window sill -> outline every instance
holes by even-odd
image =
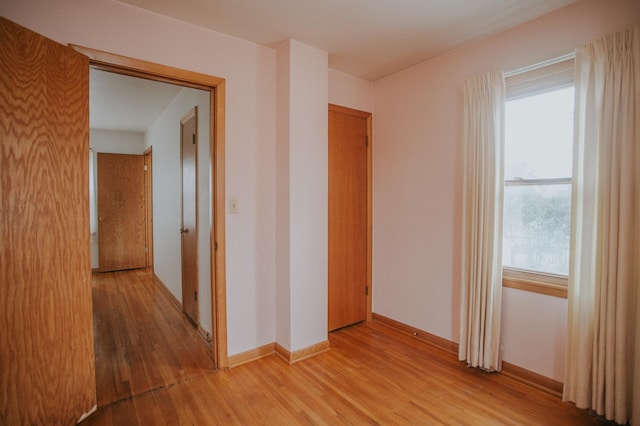
[[[568,281],[567,277],[558,275],[538,273],[508,268],[503,268],[503,278],[502,283],[503,287],[515,289],[567,299],[568,289],[567,285]]]

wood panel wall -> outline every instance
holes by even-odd
[[[71,49],[44,38],[0,17],[0,379],[0,424],[73,424],[96,405],[89,244],[88,167],[88,77],[89,63],[87,58]]]

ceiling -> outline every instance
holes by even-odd
[[[179,0],[118,0],[123,2],[269,47],[275,47],[285,40],[292,38],[328,52],[330,68],[371,81],[377,80],[455,48],[465,43],[480,39],[564,6],[578,0]],[[120,130],[145,132],[181,90],[179,86],[120,75],[93,69],[90,76],[90,125],[92,129]]]
[[[370,81],[374,81],[419,63],[469,42],[483,38],[530,20],[577,0],[179,0],[119,0],[132,5],[266,46],[273,47],[290,38],[326,51],[329,57],[329,67]]]
[[[182,89],[180,86],[112,73],[95,69],[90,69],[90,129],[131,131],[145,133]]]

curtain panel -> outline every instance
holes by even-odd
[[[463,83],[464,101],[464,118],[463,141],[464,163],[463,196],[461,312],[459,358],[470,366],[498,372],[501,368],[500,351],[500,326],[502,271],[502,235],[504,129],[505,82],[501,72],[493,72],[470,79]]]
[[[569,324],[564,399],[575,402],[578,407],[591,409],[620,424],[630,422],[640,426],[640,329],[639,325],[640,295],[638,284],[640,261],[640,78],[640,26],[630,30],[612,35],[576,49],[576,92],[571,252],[569,279]]]

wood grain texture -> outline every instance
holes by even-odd
[[[163,386],[100,408],[85,422],[89,425],[204,424],[413,424],[445,425],[456,424],[490,425],[501,424],[524,425],[600,425],[609,423],[547,393],[499,374],[491,374],[465,367],[454,355],[376,322],[341,329],[328,335],[332,349],[290,366],[274,354],[229,370],[211,370],[200,373],[192,372],[171,386]],[[178,310],[170,309],[173,315],[180,316]],[[135,271],[117,273],[130,274]]]
[[[387,317],[373,313],[373,320],[394,330],[441,349],[457,356],[458,352],[458,344],[447,339],[432,334],[420,329],[405,324]],[[528,370],[503,360],[501,374],[535,387],[558,397],[562,397],[563,387],[563,383],[557,381]]]
[[[367,319],[368,271],[368,179],[367,163],[368,151],[367,143],[368,129],[367,118],[369,114],[330,105],[328,116],[329,127],[328,132],[329,194],[328,211],[328,327],[330,331]]]
[[[299,350],[294,351],[290,353],[289,361],[290,365],[307,359],[318,355],[329,350],[330,350],[330,342],[327,340]]]
[[[327,351],[330,349],[330,341],[324,341],[313,345],[291,352],[279,344],[275,342],[275,354],[288,364],[292,365],[296,363],[310,358]]]
[[[146,254],[146,266],[153,268],[153,195],[153,160],[152,147],[148,147],[144,152],[144,160],[145,172],[144,176],[145,184],[145,232],[146,236],[145,240]]]
[[[150,62],[115,54],[77,45],[71,44],[70,46],[78,52],[89,58],[91,63],[95,68],[143,78],[205,90],[209,90],[223,83],[224,79],[217,77],[164,65]]]
[[[97,389],[98,407],[103,406],[157,389],[166,388],[214,370],[211,352],[191,323],[155,283],[150,270],[133,270],[121,272],[97,273],[93,275],[93,291]]]
[[[98,153],[97,157],[98,191],[98,214],[99,266],[100,271],[111,271],[140,268],[144,268],[146,264],[146,217],[144,155],[102,153]]]
[[[229,368],[234,368],[247,363],[252,362],[264,357],[274,354],[276,350],[275,347],[275,343],[271,343],[248,351],[233,355],[234,356],[229,357]]]
[[[502,286],[504,287],[516,289],[561,298],[568,299],[568,287],[536,282],[533,282],[520,279],[514,279],[503,277]]]
[[[213,348],[211,338],[211,334],[203,328],[202,327],[200,323],[197,327],[197,331],[200,336],[205,344],[206,344],[211,351],[213,351]]]
[[[458,344],[420,329],[413,327],[387,317],[373,313],[373,320],[404,334],[411,336],[424,342],[435,346],[455,355],[458,355]]]
[[[502,369],[500,373],[516,380],[518,380],[552,394],[559,398],[562,398],[563,390],[563,383],[530,371],[509,362],[503,361],[502,364]]]
[[[180,121],[181,143],[181,232],[181,263],[182,285],[182,309],[196,325],[199,324],[199,313],[198,290],[199,277],[198,270],[198,223],[197,144],[197,107],[193,107]]]
[[[174,306],[174,307],[180,311],[182,311],[181,304],[177,297],[173,295],[164,282],[153,272],[153,280],[154,282],[167,298]]]
[[[226,236],[225,225],[226,221],[225,208],[226,193],[225,174],[226,94],[226,81],[222,80],[213,89],[210,97],[212,116],[210,134],[214,136],[210,146],[210,166],[212,173],[214,194],[211,207],[213,214],[213,236],[210,242],[213,259],[211,263],[211,273],[213,289],[211,293],[212,301],[212,310],[214,333],[214,357],[215,365],[219,368],[228,368],[229,364],[228,355],[227,331],[226,290]]]
[[[367,161],[367,281],[369,288],[367,299],[367,321],[371,321],[373,312],[373,262],[373,136],[372,113],[367,118],[367,132],[368,138]]]
[[[0,424],[73,424],[96,404],[90,277],[89,238],[88,162],[89,155],[88,76],[88,58],[0,17],[0,379]]]

